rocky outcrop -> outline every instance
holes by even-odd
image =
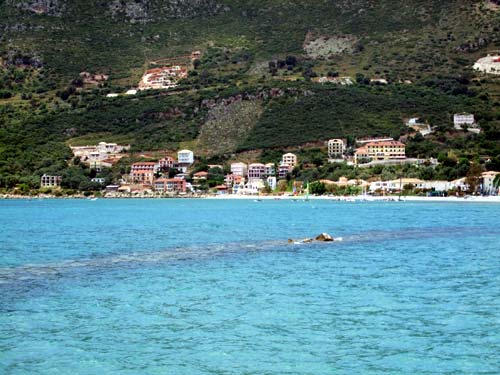
[[[307,238],[300,240],[298,240],[288,239],[288,243],[295,244],[308,243],[312,243],[316,241],[321,242],[331,242],[335,241],[335,239],[327,233],[322,233],[319,235],[314,239],[312,238]]]
[[[113,17],[115,18],[123,16],[132,23],[145,23],[162,20],[162,19],[183,18],[202,16],[212,16],[224,12],[229,11],[228,7],[213,0],[172,0],[166,1],[144,0],[115,0],[110,3],[109,8]]]
[[[334,241],[333,237],[332,237],[327,233],[322,233],[316,237],[316,241],[326,242],[330,242]]]
[[[11,0],[11,3],[16,7],[20,9],[38,14],[42,14],[51,16],[55,16],[59,17],[63,14],[65,7],[64,1],[62,0]]]

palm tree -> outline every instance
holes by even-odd
[[[493,180],[493,182],[492,183],[495,188],[499,189],[500,187],[500,173],[498,174],[497,174]]]

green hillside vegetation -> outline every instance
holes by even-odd
[[[133,152],[149,150],[175,150],[187,144],[206,160],[234,160],[239,152],[254,151],[264,159],[283,150],[303,151],[303,144],[323,141],[333,137],[345,137],[351,142],[356,136],[387,135],[406,138],[408,131],[402,120],[409,117],[424,117],[437,131],[425,140],[418,136],[406,139],[409,156],[426,157],[452,153],[457,166],[460,158],[491,160],[490,169],[500,158],[500,86],[498,78],[474,73],[470,67],[477,58],[500,48],[500,13],[485,7],[485,1],[450,0],[403,1],[396,8],[393,1],[343,0],[332,1],[224,0],[176,1],[134,0],[105,2],[94,0],[88,2],[9,0],[0,2],[0,188],[11,188],[20,183],[35,188],[42,173],[75,173],[85,181],[94,173],[74,164],[68,145],[83,145],[105,141],[131,144]],[[189,76],[174,90],[142,92],[134,96],[105,97],[110,92],[122,92],[136,85],[145,68],[161,65],[161,59],[176,57],[189,64]],[[484,131],[479,136],[452,130],[452,114],[463,111],[474,113]],[[318,76],[352,76],[357,84],[349,87],[313,83]],[[108,74],[109,80],[98,85],[84,85],[79,76],[81,71]],[[202,58],[190,64],[188,55],[194,50],[202,50]],[[370,85],[370,78],[385,78],[390,85]],[[347,41],[351,44],[341,54],[334,49]],[[304,45],[310,42],[317,53],[304,51]],[[117,177],[125,165],[120,165],[113,172]],[[78,189],[76,181],[70,188]]]

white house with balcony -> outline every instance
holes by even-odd
[[[192,151],[188,150],[181,150],[179,151],[178,152],[178,159],[179,169],[185,173],[186,173],[188,168],[194,163],[194,155]]]

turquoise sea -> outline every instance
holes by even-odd
[[[0,200],[0,374],[444,374],[500,374],[500,205],[480,204],[385,202],[280,201],[172,200]],[[344,239],[339,242],[293,245],[286,239],[312,237],[323,231]]]

